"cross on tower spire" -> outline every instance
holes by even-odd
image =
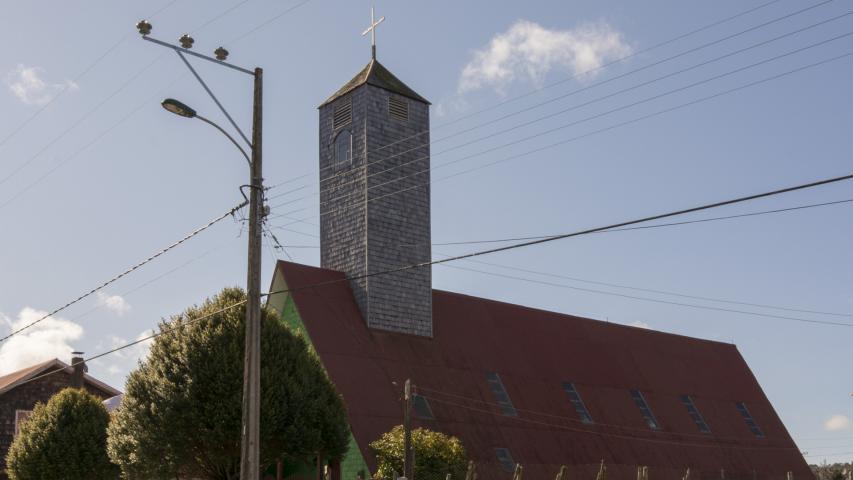
[[[379,20],[375,20],[374,8],[372,5],[371,10],[371,24],[362,34],[364,37],[367,33],[371,33],[371,45],[372,59],[375,60],[376,58],[376,27],[386,19],[383,15]]]

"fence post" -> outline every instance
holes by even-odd
[[[607,470],[603,459],[602,458],[599,471],[596,477],[596,480],[607,480]]]
[[[469,461],[468,463],[468,467],[466,473],[465,480],[475,480],[476,478],[476,465],[473,461]]]
[[[555,479],[556,480],[568,480],[567,467],[564,465],[562,465]]]

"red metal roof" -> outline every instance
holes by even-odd
[[[561,464],[569,465],[571,475],[594,475],[603,459],[610,478],[635,478],[637,465],[646,465],[653,479],[680,479],[689,466],[692,478],[728,478],[783,478],[788,470],[797,478],[813,478],[808,466],[737,349],[732,345],[587,319],[443,291],[433,292],[434,338],[427,338],[367,329],[343,273],[286,262],[279,262],[276,276],[282,275],[312,342],[330,376],[345,401],[353,434],[370,466],[374,467],[368,444],[401,422],[400,389],[405,379],[411,378],[417,392],[427,398],[436,418],[415,423],[459,437],[477,466],[481,478],[509,478],[497,462],[494,448],[507,448],[515,461],[524,464],[525,479],[553,479]],[[504,417],[485,379],[486,372],[498,373],[519,416]],[[582,423],[563,389],[563,382],[573,382],[595,422],[591,425]],[[650,431],[628,390],[640,389],[662,429]],[[701,434],[679,397],[688,393],[713,433]],[[765,437],[756,438],[734,405],[743,401]]]

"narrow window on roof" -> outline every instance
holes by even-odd
[[[660,430],[660,427],[644,397],[639,390],[631,390],[630,392],[635,404],[637,405],[645,421],[650,428],[654,430]]]
[[[682,395],[681,400],[687,409],[689,415],[693,420],[696,424],[699,429],[701,433],[711,433],[710,429],[699,412],[692,398],[688,395]]]
[[[352,136],[349,130],[343,130],[336,136],[334,144],[334,169],[339,169],[347,167],[352,163]]]
[[[567,382],[563,383],[563,388],[567,394],[576,412],[583,423],[591,424],[593,421],[591,416],[575,387],[572,383]]]
[[[430,406],[426,398],[422,396],[417,394],[413,394],[412,399],[412,404],[415,415],[417,418],[425,420],[432,420],[435,418],[432,411]]]
[[[513,472],[515,468],[515,463],[508,449],[506,448],[495,448],[495,452],[499,463],[504,471],[509,472]]]
[[[759,438],[763,438],[764,434],[751,415],[748,410],[746,406],[743,402],[737,402],[736,406],[741,415],[744,419],[746,424],[750,430],[755,436]]]
[[[388,100],[389,114],[390,116],[398,119],[404,121],[408,121],[408,102],[404,99],[392,96]]]
[[[506,391],[498,374],[493,372],[487,372],[486,376],[487,382],[495,398],[497,404],[500,406],[502,414],[508,416],[517,416],[517,412],[514,407]]]

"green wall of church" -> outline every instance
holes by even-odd
[[[369,469],[362,455],[358,445],[351,431],[347,453],[341,463],[341,480],[355,480],[358,474],[362,472],[364,480],[370,478]],[[316,355],[316,350],[313,345],[299,314],[291,295],[287,295],[281,313],[281,318],[289,327],[303,336],[308,344],[312,352]]]

